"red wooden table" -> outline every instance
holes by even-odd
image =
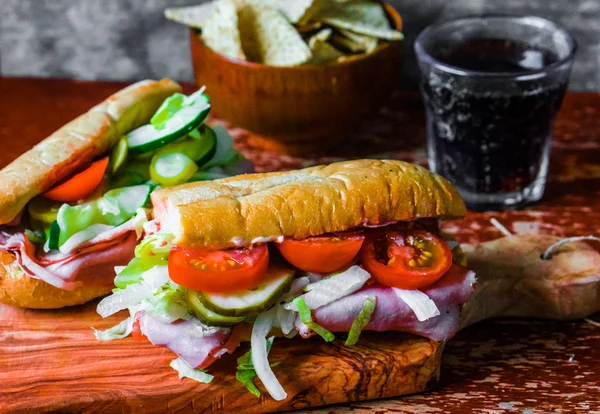
[[[440,388],[433,392],[396,399],[365,402],[313,410],[318,413],[333,412],[417,412],[422,413],[471,412],[501,413],[510,412],[600,412],[600,327],[586,321],[560,323],[530,320],[498,320],[479,323],[461,332],[446,345]],[[502,236],[488,221],[493,216],[514,233],[554,234],[558,236],[600,234],[600,93],[568,93],[557,121],[547,192],[542,201],[525,210],[499,213],[470,213],[466,218],[446,224],[444,228],[462,242],[486,241]],[[0,78],[0,168],[50,133],[124,85],[114,83]],[[331,154],[303,158],[284,156],[263,151],[254,145],[251,135],[239,129],[231,129],[237,147],[254,160],[259,171],[295,168],[347,158],[397,158],[419,163],[425,163],[425,134],[423,110],[419,94],[415,92],[397,92],[388,106],[361,131],[348,138]],[[4,327],[0,322],[0,346],[12,346],[9,322]],[[0,308],[0,318],[8,316],[12,311]],[[600,314],[590,318],[600,321]],[[0,407],[2,396],[2,384],[0,384]]]

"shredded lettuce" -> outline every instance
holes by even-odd
[[[321,336],[326,342],[330,342],[334,340],[335,336],[331,332],[324,328],[319,325],[312,320],[312,316],[311,311],[301,296],[294,299],[293,302],[298,310],[301,321],[309,328]]]
[[[191,317],[187,310],[185,303],[183,290],[171,283],[168,283],[162,287],[160,292],[151,297],[144,299],[137,308],[138,311],[144,311],[150,314],[157,320],[162,323],[169,324],[181,319],[187,320]]]
[[[129,285],[141,282],[142,274],[157,266],[167,266],[167,261],[164,257],[152,257],[140,258],[136,257],[130,261],[128,265],[124,267],[121,271],[117,273],[114,283],[117,289],[124,289]]]
[[[236,379],[242,383],[247,389],[247,390],[258,398],[262,395],[254,383],[253,380],[257,375],[252,362],[252,350],[250,350],[237,359],[238,367],[237,365]],[[267,354],[268,356],[274,340],[274,336],[267,339]],[[280,362],[270,363],[270,367],[273,368],[280,364]]]
[[[141,274],[141,280],[137,283],[127,285],[124,289],[120,289],[116,291],[111,295],[106,297],[98,304],[97,309],[98,314],[103,317],[109,316],[121,310],[138,305],[141,301],[154,295],[166,284],[170,281],[167,266],[156,266]]]
[[[134,319],[133,317],[129,317],[118,324],[106,330],[102,331],[94,329],[94,334],[97,340],[102,341],[107,341],[119,339],[122,339],[130,335],[132,331]]]
[[[144,273],[157,266],[166,266],[168,262],[168,256],[172,246],[171,241],[174,237],[173,235],[159,232],[145,238],[141,242],[135,249],[135,257],[130,261],[128,265],[121,269],[117,274],[114,282],[117,289],[124,289],[128,286],[140,282]]]
[[[192,367],[185,361],[181,358],[179,358],[171,361],[170,365],[173,369],[177,371],[180,379],[189,378],[197,381],[201,383],[209,383],[213,380],[214,376],[208,374],[203,370],[196,370]]]
[[[168,256],[172,248],[172,240],[175,238],[173,234],[159,232],[145,238],[135,249],[135,256],[140,259],[153,258],[161,258],[166,259]]]
[[[59,209],[57,219],[60,229],[59,246],[63,244],[73,235],[95,224],[99,224],[113,226],[121,225],[134,216],[139,209],[144,206],[148,198],[150,191],[150,186],[146,185],[137,186],[118,189],[109,191],[100,198],[90,202],[78,205],[71,206],[67,204],[63,204]]]
[[[375,309],[376,305],[377,297],[366,297],[363,307],[353,322],[346,341],[345,342],[345,346],[351,346],[355,345],[358,341],[362,330],[366,327],[370,320]]]

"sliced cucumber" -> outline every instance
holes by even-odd
[[[130,159],[119,171],[115,176],[111,177],[111,181],[110,184],[111,188],[119,188],[137,185],[144,183],[150,179],[150,173],[149,169],[150,165],[150,160],[146,161],[142,160],[132,160]]]
[[[215,135],[217,143],[216,144],[216,148],[214,156],[203,166],[207,168],[215,166],[220,166],[234,161],[238,156],[239,152],[233,148],[233,139],[226,129],[221,126],[217,126],[214,128],[209,128]]]
[[[216,139],[212,133],[203,133],[199,139],[188,137],[179,140],[173,143],[167,145],[156,152],[157,157],[158,156],[175,153],[180,153],[184,154],[194,161],[200,164],[206,163],[214,154],[216,146]]]
[[[133,216],[138,209],[144,207],[148,202],[152,188],[147,184],[140,185],[113,190],[108,193],[112,197],[117,200],[119,207],[124,214],[131,216]]]
[[[154,182],[164,187],[175,186],[186,182],[195,174],[199,167],[186,155],[181,153],[169,153],[161,155],[157,154],[153,159],[150,168],[150,176]]]
[[[226,327],[235,325],[243,321],[245,317],[234,317],[221,315],[205,307],[199,299],[200,292],[191,290],[187,290],[186,295],[186,302],[188,306],[188,310],[202,322],[210,326],[219,326]]]
[[[58,250],[59,248],[60,231],[60,227],[57,221],[54,221],[50,226],[48,237],[48,245],[49,249],[54,250]]]
[[[247,316],[256,315],[271,308],[282,295],[289,290],[293,279],[294,271],[284,267],[276,266],[271,265],[262,281],[254,287],[230,293],[214,293],[198,292],[198,300],[207,308],[219,314],[226,316]]]
[[[126,137],[122,137],[114,147],[111,154],[110,159],[110,164],[108,170],[111,175],[114,175],[125,162],[127,158],[128,152],[128,141]]]
[[[144,125],[132,131],[127,135],[129,150],[132,154],[139,154],[153,151],[165,145],[185,136],[191,131],[199,127],[206,118],[210,110],[209,98],[204,95],[200,95],[195,99],[191,105],[181,107],[175,111],[171,110],[166,120],[160,124],[163,127],[159,129],[151,124]]]

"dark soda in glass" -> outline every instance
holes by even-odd
[[[416,48],[422,73],[421,87],[426,105],[429,165],[432,170],[447,178],[457,187],[469,207],[476,210],[512,208],[541,199],[544,190],[555,115],[560,107],[568,82],[568,76],[572,62],[564,59],[569,53],[567,41],[562,49],[552,43],[551,30],[546,38],[537,34],[536,41],[528,40],[538,28],[529,26],[519,18],[503,17],[469,18],[445,30],[428,29],[418,37]],[[484,24],[481,19],[492,19]]]
[[[432,118],[430,122],[437,148],[433,155],[436,171],[452,181],[460,184],[461,189],[474,193],[506,193],[522,191],[538,177],[544,154],[549,150],[553,126],[547,121],[553,118],[560,107],[567,84],[566,80],[550,87],[528,81],[519,94],[513,94],[502,91],[456,89],[449,83],[423,82],[422,89]],[[550,51],[532,48],[522,43],[497,39],[474,39],[435,57],[441,62],[470,70],[495,73],[509,73],[539,69],[558,61],[558,56]]]

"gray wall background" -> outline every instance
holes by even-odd
[[[55,77],[100,80],[130,80],[168,76],[181,81],[193,81],[187,31],[185,27],[166,20],[162,15],[165,7],[198,4],[203,0],[0,0],[0,74],[7,76]],[[530,14],[548,18],[571,30],[579,42],[580,48],[574,68],[570,87],[574,90],[600,90],[600,0],[391,0],[402,16],[405,24],[405,66],[401,81],[404,87],[414,87],[418,74],[412,50],[413,39],[423,28],[434,22],[471,14],[498,13]]]

